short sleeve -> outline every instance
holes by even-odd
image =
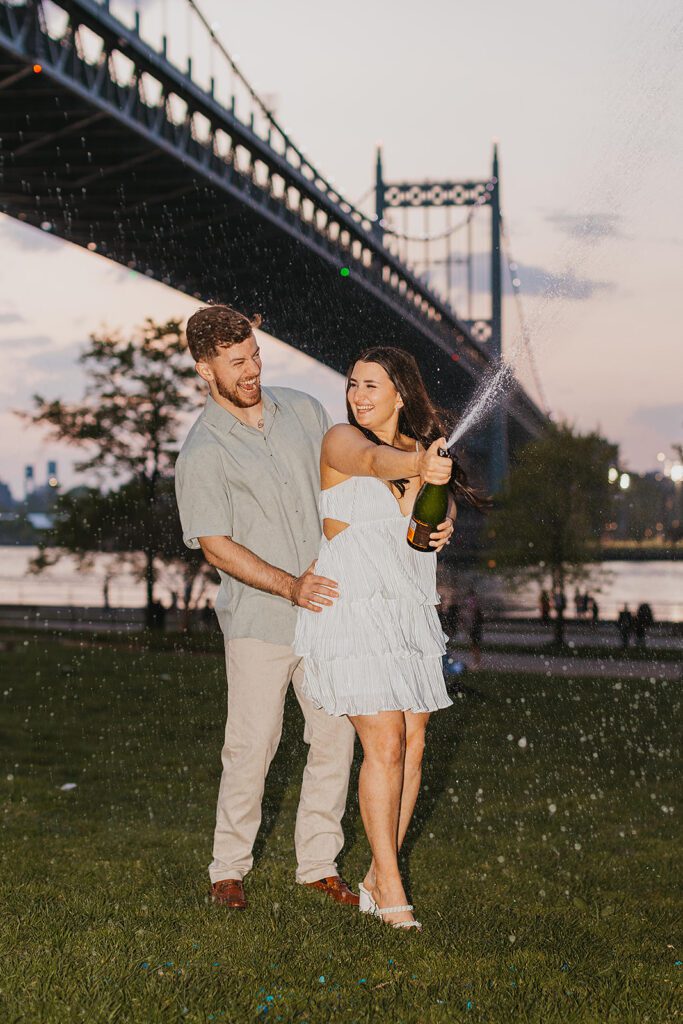
[[[333,425],[333,421],[326,409],[319,401],[314,400],[316,415],[321,427],[322,435],[323,437]]]
[[[175,488],[184,541],[187,547],[195,549],[199,547],[198,537],[215,536],[231,536],[233,529],[233,514],[228,482],[224,470],[219,450],[211,446],[193,448],[178,458],[175,469]]]

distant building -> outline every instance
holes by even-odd
[[[57,489],[48,484],[34,488],[32,492],[28,494],[23,504],[24,509],[28,512],[43,512],[47,513],[51,511],[58,499],[59,495]]]
[[[683,537],[683,532],[680,487],[662,472],[655,471],[642,474],[628,473],[629,483],[626,489],[615,493],[615,520],[606,524],[606,538],[613,541],[647,541],[651,540],[676,541]]]
[[[35,512],[26,514],[26,519],[34,529],[39,531],[50,530],[53,525],[53,517],[41,512]]]
[[[0,480],[0,511],[10,511],[15,508],[16,504],[11,493],[10,486]]]

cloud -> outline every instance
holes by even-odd
[[[683,238],[675,236],[661,236],[659,237],[654,237],[645,239],[646,241],[666,245],[672,245],[676,247],[680,247],[683,246]]]
[[[670,438],[671,443],[677,443],[683,440],[683,402],[656,406],[646,406],[635,410],[631,415],[628,422],[641,427],[646,427]]]
[[[0,338],[0,348],[8,350],[14,348],[18,356],[24,355],[26,349],[42,349],[54,343],[51,338],[45,335],[33,335],[25,337],[10,337]]]
[[[21,222],[7,215],[0,215],[0,231],[16,248],[32,252],[46,251],[53,252],[55,246],[60,244],[61,240],[47,232],[33,226]]]
[[[0,380],[0,397],[14,408],[26,408],[35,392],[39,392],[49,398],[60,397],[70,400],[81,394],[85,381],[83,367],[77,362],[84,345],[80,341],[58,348],[51,339],[47,339],[47,345],[43,344],[46,339],[36,335],[38,346],[32,351],[25,352],[25,339],[16,339],[12,342],[17,348],[17,357]]]
[[[0,312],[0,325],[6,325],[25,322],[25,318],[18,314],[13,312]]]
[[[554,299],[586,300],[601,292],[613,291],[615,287],[613,282],[596,280],[578,275],[572,270],[559,274],[548,271],[540,267],[530,265],[518,264],[516,274],[520,282],[520,289],[523,295],[532,296],[541,296]],[[509,294],[512,290],[510,283],[506,281],[503,289]]]
[[[513,292],[512,279],[519,280],[518,286],[523,296],[543,297],[552,299],[584,301],[601,292],[613,291],[615,287],[613,282],[597,280],[579,275],[572,269],[562,273],[556,273],[534,264],[514,263],[510,270],[504,261],[503,270],[503,293],[510,296]],[[489,294],[490,270],[490,257],[488,253],[473,253],[472,264],[473,290],[475,294]],[[443,288],[445,281],[445,271],[440,267],[430,273],[429,278],[435,286]],[[464,268],[460,273],[455,273],[454,278],[462,288],[465,274]]]
[[[558,230],[572,238],[592,242],[596,242],[608,238],[625,238],[619,227],[621,219],[617,214],[605,213],[590,213],[572,214],[558,211],[546,215],[546,221],[555,225]]]
[[[35,376],[41,378],[69,371],[70,376],[77,372],[82,373],[78,360],[84,348],[83,342],[79,341],[64,347],[53,347],[50,351],[38,353],[35,357],[31,356],[28,366]]]

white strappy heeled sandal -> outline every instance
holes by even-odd
[[[422,924],[418,920],[395,922],[384,922],[382,915],[391,913],[406,912],[412,912],[414,909],[413,905],[399,905],[395,906],[382,908],[377,907],[377,913],[383,922],[396,929],[409,929],[414,928],[420,932],[422,929]]]
[[[360,913],[369,914],[372,916],[379,916],[377,904],[369,891],[362,882],[358,884],[360,901],[359,906]]]
[[[384,922],[382,915],[390,913],[407,912],[412,912],[414,908],[413,905],[402,905],[383,908],[379,908],[376,902],[367,888],[361,883],[358,884],[360,898],[359,911],[363,913],[378,917],[385,923],[395,928],[406,929],[415,928],[422,931],[422,926],[421,922],[415,920],[411,921],[395,922]]]

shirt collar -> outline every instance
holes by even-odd
[[[219,403],[209,394],[203,412],[203,416],[211,425],[224,432],[230,432],[243,423],[235,415]],[[262,387],[262,402],[264,411],[265,429],[267,434],[279,404],[269,389]]]

